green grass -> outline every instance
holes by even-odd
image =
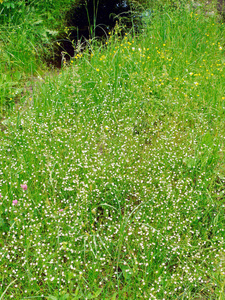
[[[90,46],[89,50],[79,54],[56,75],[45,76],[33,85],[33,93],[24,97],[3,123],[5,129],[0,134],[0,190],[1,194],[0,223],[1,236],[0,299],[200,299],[224,299],[225,275],[224,215],[225,161],[224,156],[225,122],[225,57],[224,24],[218,23],[215,16],[206,17],[203,13],[185,9],[156,11],[153,18],[139,36],[133,37],[129,33],[122,41],[117,33],[118,27],[104,46]],[[22,184],[27,184],[27,191],[22,188]]]
[[[65,27],[65,16],[67,11],[74,1],[69,0],[63,1],[59,0],[55,1],[45,1],[39,0],[27,1],[23,0],[19,1],[15,0],[2,0],[0,3],[0,53],[1,57],[0,64],[0,119],[8,114],[9,110],[13,108],[17,102],[26,97],[27,90],[31,89],[31,81],[47,71],[47,62],[54,58],[54,51],[56,47],[56,40],[67,30]]]

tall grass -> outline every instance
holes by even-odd
[[[44,72],[47,68],[46,62],[53,57],[54,46],[54,42],[60,33],[65,30],[65,15],[68,9],[74,1],[69,0],[65,1],[24,1],[5,0],[0,2],[0,29],[1,33],[0,40],[0,51],[1,55],[0,66],[0,114],[4,115],[8,112],[8,108],[12,108],[17,102],[22,100],[27,89],[24,87],[28,81]]]
[[[23,104],[4,121],[5,130],[1,132],[0,153],[0,177],[1,206],[0,215],[1,244],[0,285],[3,299],[128,299],[224,299],[225,272],[224,223],[224,180],[225,176],[224,143],[225,133],[224,24],[218,23],[215,16],[206,17],[203,12],[182,7],[178,10],[156,10],[140,36],[126,35],[124,39],[120,38],[118,26],[101,48],[90,45],[88,50],[76,55],[69,64],[65,64],[58,76],[47,76],[33,87],[33,96],[25,98]]]

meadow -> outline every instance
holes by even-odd
[[[61,70],[51,72],[42,59],[44,51],[38,48],[39,36],[30,33],[32,21],[27,13],[27,21],[20,25],[20,40],[13,43],[21,49],[11,48],[6,51],[5,45],[12,45],[12,39],[16,40],[17,30],[5,40],[0,42],[1,53],[6,57],[0,62],[1,72],[0,178],[0,299],[38,299],[61,300],[89,299],[114,300],[118,299],[195,300],[225,300],[225,157],[225,25],[217,14],[206,14],[203,6],[185,5],[178,8],[167,5],[155,8],[150,18],[146,18],[144,28],[137,35],[131,30],[122,38],[120,34],[122,25],[118,24],[103,44],[90,42],[86,50],[79,52],[68,62],[64,61]],[[32,50],[26,39],[26,32],[33,46]],[[45,28],[45,38],[49,37]]]

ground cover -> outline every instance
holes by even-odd
[[[57,45],[56,37],[66,33],[67,29],[65,26],[65,14],[73,1],[69,0],[63,1],[59,0],[55,1],[48,1],[36,0],[30,1],[2,0],[0,3],[0,57],[0,120],[8,114],[10,108],[11,110],[17,102],[22,101],[27,97],[27,93],[31,88],[33,80],[44,74],[47,70],[48,63],[54,59],[54,50]]]
[[[155,11],[152,20],[146,19],[146,27],[141,34],[135,37],[128,33],[122,41],[119,36],[119,24],[103,47],[91,45],[86,52],[76,54],[69,64],[65,63],[59,75],[45,76],[33,87],[33,91],[5,121],[0,141],[0,190],[1,194],[0,223],[1,236],[0,299],[188,299],[224,299],[225,273],[224,217],[225,163],[224,157],[225,119],[225,63],[224,24],[218,23],[215,15],[206,16],[200,9],[194,11],[191,6]]]

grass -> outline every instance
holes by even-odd
[[[12,109],[17,102],[26,97],[27,90],[31,89],[33,79],[42,76],[48,69],[47,63],[55,58],[53,54],[57,44],[56,39],[67,31],[64,18],[67,10],[74,2],[70,0],[62,1],[46,1],[38,0],[28,1],[2,0],[0,3],[0,29],[1,33],[0,40],[0,53],[1,57],[0,64],[0,118],[7,115],[10,109]]]
[[[225,166],[224,151],[225,125],[225,79],[224,24],[217,22],[216,16],[206,16],[203,12],[183,7],[178,10],[156,10],[153,17],[141,34],[135,37],[128,34],[121,41],[118,26],[103,46],[90,45],[87,51],[76,55],[69,64],[65,64],[59,75],[45,76],[33,86],[32,96],[26,96],[4,122],[4,129],[1,133],[0,186],[1,197],[0,224],[1,236],[0,299],[192,299],[224,299],[225,274],[224,215],[225,200],[224,196]]]

